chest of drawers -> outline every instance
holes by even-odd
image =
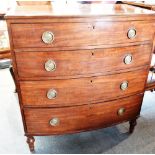
[[[7,14],[6,18],[8,26],[11,46],[11,51],[13,59],[13,64],[16,80],[22,117],[24,126],[25,133],[31,151],[34,150],[34,136],[40,136],[72,133],[86,131],[110,126],[127,121],[130,123],[130,133],[132,133],[136,124],[136,120],[140,113],[144,90],[149,68],[152,50],[154,34],[154,23],[155,17],[153,12],[151,11],[126,5],[114,4],[116,5],[90,4],[83,4],[77,3],[73,5],[67,4],[62,5],[60,10],[58,9],[59,5],[53,4],[51,9],[47,7],[41,8],[32,6],[27,8],[22,7],[22,10],[19,6],[14,10]]]

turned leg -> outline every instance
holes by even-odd
[[[134,120],[129,121],[130,126],[129,129],[129,133],[133,133],[134,129],[137,123],[135,118]]]
[[[34,144],[35,140],[33,136],[27,136],[27,142],[29,146],[30,151],[33,152],[34,150]]]
[[[17,90],[15,78],[14,72],[12,67],[12,65],[9,69],[12,77],[15,84],[15,92],[16,94]]]

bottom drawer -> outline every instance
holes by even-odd
[[[143,96],[142,94],[138,95],[137,95],[117,100],[108,102],[100,103],[89,105],[78,106],[74,107],[55,108],[29,109],[31,108],[24,109],[25,118],[27,129],[27,133],[36,135],[43,134],[56,134],[71,133],[83,131],[88,130],[95,129],[108,126],[133,119],[139,114],[141,107],[142,100]]]

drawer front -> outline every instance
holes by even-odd
[[[67,51],[44,52],[16,52],[16,57],[18,72],[19,77],[24,78],[35,78],[42,77],[47,78],[45,77],[52,78],[66,78],[70,76],[80,76],[84,75],[85,76],[91,74],[105,74],[108,72],[114,72],[120,70],[129,69],[141,66],[147,65],[149,62],[150,55],[151,51],[151,46],[149,45],[142,45],[138,46],[134,46],[121,48],[113,48],[93,50],[89,50]],[[51,66],[55,68],[50,68],[52,70],[49,70],[50,64]],[[49,64],[47,63],[50,62]]]
[[[114,98],[121,97],[137,93],[143,91],[146,77],[147,75],[147,71],[145,67],[143,70],[136,70],[136,71],[119,74],[95,77],[87,78],[74,79],[60,80],[38,81],[24,81],[20,82],[20,84],[22,99],[24,106],[49,106],[54,107],[74,105],[88,104],[91,103],[98,101],[103,101],[110,100]]]
[[[26,108],[24,111],[27,129],[27,132],[30,134],[34,133],[35,134],[59,134],[77,132],[104,127],[119,123],[124,121],[128,121],[135,118],[135,117],[139,115],[140,110],[142,101],[142,96],[144,95],[137,95],[135,96],[113,101],[95,104],[81,106],[73,107],[59,108],[37,109],[33,108],[35,109]]]
[[[107,45],[127,43],[141,41],[145,41],[152,40],[154,30],[153,29],[153,23],[149,22],[139,21],[133,21],[131,22],[107,22],[85,23],[52,23],[36,24],[32,23],[28,24],[11,24],[11,29],[13,41],[13,44],[15,48],[38,47],[75,47],[77,48],[89,46],[103,45]]]
[[[109,23],[111,24],[104,22],[105,23],[100,22],[96,23],[96,28],[97,26],[95,37],[95,42],[97,45],[104,44],[109,44],[126,43],[143,41],[150,40],[152,43],[153,35],[154,37],[154,32],[153,23],[149,22],[141,21],[137,22],[137,21],[135,22],[125,22],[119,23],[121,22],[115,23]]]
[[[15,48],[28,47],[57,47],[72,46],[85,45],[83,44],[90,45],[93,41],[91,30],[91,24],[87,23],[45,23],[43,24],[12,24],[11,28],[12,30],[13,39],[13,43]],[[46,36],[42,34],[44,34],[44,32],[50,32],[53,34],[53,38],[51,34],[51,39],[54,39],[53,41],[51,40],[51,43],[45,43],[43,40],[43,36],[45,40],[46,38]],[[80,37],[83,36],[85,37]]]

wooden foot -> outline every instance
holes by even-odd
[[[129,121],[130,126],[129,129],[129,133],[133,133],[134,129],[137,124],[136,118],[135,120],[133,120]]]
[[[29,146],[30,151],[33,152],[34,150],[34,144],[35,140],[33,136],[27,136],[27,142]]]

